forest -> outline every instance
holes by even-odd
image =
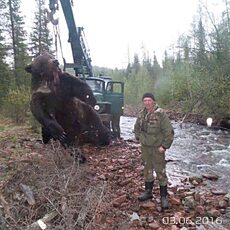
[[[220,120],[221,119],[230,117],[230,102],[229,104],[230,92],[230,17],[229,13],[230,3],[228,0],[224,0],[225,8],[221,15],[221,18],[216,22],[213,15],[205,5],[201,4],[195,16],[189,33],[180,35],[177,40],[176,44],[172,44],[171,49],[165,51],[162,63],[159,63],[155,54],[151,54],[145,49],[141,58],[136,53],[132,60],[125,69],[109,69],[105,67],[100,67],[94,66],[94,71],[95,75],[102,73],[112,76],[114,80],[120,80],[125,82],[125,106],[137,106],[141,101],[142,94],[147,91],[153,92],[156,97],[158,102],[165,108],[182,113],[191,113],[200,114],[204,116],[212,116]],[[37,7],[34,13],[34,19],[31,31],[25,30],[25,19],[22,12],[20,0],[2,0],[0,4],[0,17],[1,21],[0,30],[0,110],[3,115],[11,117],[18,123],[24,122],[30,115],[29,109],[30,89],[30,76],[24,71],[24,67],[30,62],[32,58],[45,51],[55,55],[55,39],[52,38],[52,32],[49,28],[47,18],[45,6],[45,0],[36,0]]]

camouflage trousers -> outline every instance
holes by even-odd
[[[168,179],[166,173],[166,168],[165,153],[161,153],[157,150],[159,149],[155,147],[144,146],[142,145],[141,147],[143,163],[144,163],[144,176],[145,182],[151,182],[154,180],[153,173],[155,171],[160,186],[164,186],[167,185],[168,181]]]

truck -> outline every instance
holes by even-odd
[[[123,114],[124,108],[124,82],[118,81],[114,81],[111,77],[102,75],[94,76],[92,67],[90,54],[87,48],[84,36],[84,27],[77,27],[75,22],[72,5],[73,1],[71,0],[49,0],[49,6],[51,18],[59,8],[59,2],[61,3],[62,9],[68,29],[69,33],[69,37],[68,41],[71,46],[73,61],[73,63],[68,63],[63,59],[64,65],[63,70],[66,71],[66,69],[70,68],[74,69],[75,76],[80,78],[86,81],[91,88],[96,98],[97,102],[94,108],[99,115],[102,121],[111,131],[114,137],[120,138],[120,118]]]

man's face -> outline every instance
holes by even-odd
[[[155,103],[153,99],[149,97],[145,97],[143,100],[143,103],[146,109],[149,111],[153,109]]]

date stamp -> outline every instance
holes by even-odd
[[[186,225],[193,224],[198,225],[213,224],[213,223],[221,225],[223,223],[223,219],[220,217],[215,218],[211,217],[204,216],[200,217],[198,216],[192,219],[189,217],[177,217],[173,216],[171,217],[167,216],[162,218],[162,223],[166,225],[175,225],[179,224],[182,225]]]

